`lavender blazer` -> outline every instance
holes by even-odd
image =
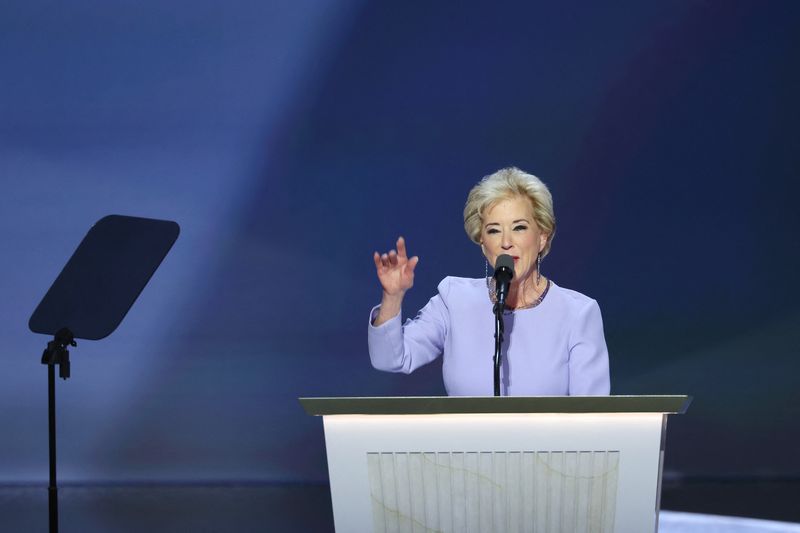
[[[505,340],[503,344],[503,365],[501,373],[501,391],[503,395],[530,396],[559,395],[607,395],[610,391],[609,364],[600,310],[595,300],[575,291],[559,287],[553,283],[544,299],[537,307],[505,313]],[[399,315],[377,327],[371,325],[380,306],[373,308],[370,318],[368,336],[369,353],[373,367],[385,371],[409,373],[443,355],[443,379],[448,396],[492,396],[493,390],[494,318],[484,279],[447,277],[438,285],[438,292],[414,319],[402,324]]]

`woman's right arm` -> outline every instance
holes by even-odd
[[[446,326],[446,310],[440,296],[435,296],[420,312],[414,320],[401,324],[401,307],[405,292],[413,286],[415,268],[419,260],[417,257],[408,258],[404,239],[400,237],[397,241],[397,249],[381,255],[375,252],[373,256],[379,280],[383,289],[381,304],[371,314],[368,336],[370,358],[374,368],[385,371],[410,373],[416,368],[429,362],[439,356],[442,352]]]

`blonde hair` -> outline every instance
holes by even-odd
[[[483,178],[470,190],[464,209],[464,227],[467,234],[473,242],[480,245],[483,217],[484,212],[500,201],[520,196],[527,198],[531,203],[534,221],[542,232],[547,233],[547,241],[542,251],[542,257],[546,256],[549,252],[552,240],[555,234],[556,224],[551,193],[545,184],[538,178],[515,167],[507,167]]]

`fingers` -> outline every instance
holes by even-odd
[[[373,254],[373,258],[376,268],[380,270],[382,268],[393,268],[408,262],[407,252],[404,238],[402,236],[397,239],[397,250],[391,250],[387,253],[379,254],[376,250]]]
[[[399,263],[397,254],[395,250],[391,250],[389,253],[379,254],[376,250],[373,254],[373,259],[375,263],[376,269],[385,268],[396,267]]]
[[[397,249],[397,253],[400,257],[402,259],[407,259],[407,252],[404,238],[401,235],[396,242]]]
[[[415,256],[410,259],[409,259],[407,264],[408,272],[412,275],[419,261],[419,256]]]

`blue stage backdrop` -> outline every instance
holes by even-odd
[[[46,371],[38,360],[48,338],[27,332],[27,318],[91,224],[108,213],[172,219],[183,227],[178,242],[116,333],[101,342],[83,341],[72,352],[72,379],[58,383],[60,478],[69,481],[175,481],[232,480],[318,482],[327,478],[321,421],[305,415],[295,398],[307,395],[443,395],[440,363],[406,377],[371,370],[366,349],[367,311],[381,296],[370,254],[390,248],[401,233],[421,260],[404,315],[414,315],[445,275],[483,276],[484,258],[463,232],[461,213],[468,190],[480,177],[511,164],[541,176],[554,193],[558,232],[543,271],[558,283],[596,297],[603,311],[615,394],[688,393],[696,397],[688,415],[671,420],[666,470],[685,475],[799,476],[798,439],[800,315],[798,173],[800,166],[800,3],[792,1],[484,3],[281,0],[128,2],[8,0],[0,9],[0,176],[2,180],[0,358],[0,482],[41,481],[47,476]]]

